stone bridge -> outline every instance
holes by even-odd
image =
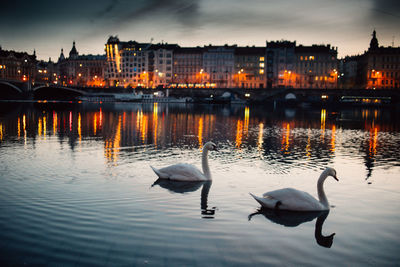
[[[177,97],[207,98],[211,96],[215,98],[221,97],[225,92],[229,92],[233,96],[240,99],[245,99],[251,102],[286,101],[311,103],[316,102],[337,102],[344,97],[373,98],[389,98],[392,103],[400,103],[400,90],[396,89],[379,89],[375,90],[369,89],[316,89],[304,88],[300,89],[288,88],[260,89],[232,88],[162,88],[158,89],[137,89],[134,91],[151,94],[157,91],[162,91],[166,94]],[[123,93],[132,93],[134,89],[122,88],[64,87],[62,86],[42,84],[32,84],[28,82],[0,80],[0,99],[44,99],[71,100],[75,99],[79,96],[107,96]]]

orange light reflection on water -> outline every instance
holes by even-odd
[[[334,125],[332,125],[331,141],[331,143],[330,151],[332,152],[335,152],[335,148],[336,136],[336,126]]]
[[[203,146],[203,117],[201,117],[199,118],[198,127],[198,136],[199,148],[201,149]]]
[[[378,132],[378,127],[375,127],[370,130],[369,148],[369,152],[370,158],[372,158],[376,155],[377,151]]]
[[[306,153],[306,155],[310,160],[311,156],[311,130],[312,129],[308,128],[307,137]]]
[[[261,123],[259,125],[259,132],[257,146],[259,151],[263,150],[262,149],[263,141],[263,131],[264,125],[265,124]]]
[[[285,154],[289,153],[290,139],[290,124],[288,123],[286,123],[286,126],[282,127],[285,129],[283,134],[282,137],[282,141],[281,152],[282,150]]]
[[[39,118],[38,123],[38,136],[41,137],[42,135],[42,118]]]
[[[56,135],[57,131],[58,123],[57,113],[55,112],[53,112],[53,135]]]
[[[153,132],[154,146],[157,147],[158,131],[158,103],[154,103],[153,108]]]
[[[81,115],[79,112],[78,117],[78,130],[79,142],[80,144],[82,139],[81,128]]]
[[[326,120],[326,109],[321,109],[321,139],[323,142],[325,138],[325,134]]]
[[[236,137],[236,142],[235,140],[236,148],[240,148],[241,144],[242,144],[243,130],[243,121],[239,119],[237,122]]]
[[[17,123],[18,130],[17,128],[17,133],[18,141],[20,139],[21,131],[20,123],[21,123],[19,116],[18,118],[18,123],[17,121],[18,125]]]
[[[95,136],[97,133],[97,113],[94,114],[93,125],[93,132]]]

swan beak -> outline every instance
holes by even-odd
[[[332,177],[337,181],[339,181],[339,179],[335,176]]]

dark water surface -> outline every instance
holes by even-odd
[[[140,104],[32,104],[0,103],[0,265],[89,265],[208,266],[263,265],[398,266],[400,261],[400,113],[389,109],[357,109],[341,110],[319,109],[274,109],[270,107]],[[332,207],[329,213],[288,213],[258,210],[259,206],[247,193],[257,194],[285,187],[294,187],[316,195],[316,180],[326,166],[335,167],[340,181],[328,179],[325,184],[325,191]],[[210,139],[217,144],[220,151],[210,153],[210,167],[213,177],[213,183],[191,183],[155,182],[157,178],[148,165],[159,167],[186,161],[200,167],[202,145]]]

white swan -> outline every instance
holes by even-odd
[[[317,186],[319,201],[312,196],[308,193],[291,188],[286,188],[264,193],[262,197],[258,197],[250,193],[251,196],[265,208],[284,210],[295,211],[321,211],[330,209],[328,201],[323,188],[323,184],[325,180],[328,176],[331,176],[338,181],[335,169],[328,167],[323,171],[318,180]]]
[[[206,181],[211,180],[211,175],[210,170],[208,164],[208,150],[217,150],[216,145],[212,142],[208,142],[203,146],[202,159],[202,164],[203,174],[199,169],[194,166],[190,164],[182,163],[169,166],[164,168],[159,169],[153,168],[155,167],[150,166],[153,170],[158,176],[159,178],[163,179],[167,179],[179,181]]]

